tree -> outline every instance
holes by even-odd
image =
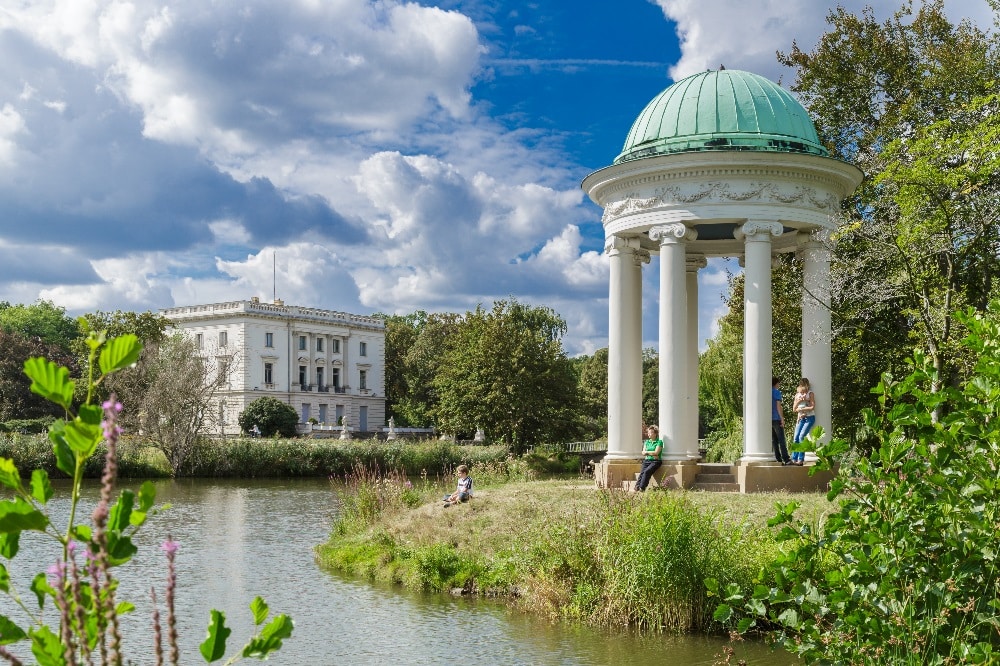
[[[144,347],[138,362],[132,367],[108,377],[97,386],[98,396],[105,398],[113,392],[125,403],[135,405],[144,404],[153,373],[145,367],[157,364],[160,343],[167,337],[166,331],[170,323],[168,319],[150,311],[139,313],[119,310],[114,312],[97,311],[83,315],[80,319],[80,326],[85,335],[92,331],[103,332],[109,339],[130,334],[136,336]],[[72,344],[81,369],[86,374],[89,352],[83,337]],[[125,428],[134,429],[137,425],[133,413],[125,419]]]
[[[195,341],[180,333],[176,333],[157,344],[152,354],[146,354],[138,366],[126,370],[133,378],[129,381],[144,385],[138,418],[142,434],[164,453],[174,475],[179,473],[200,442],[214,424],[215,404],[220,384],[214,360],[200,356]]]
[[[55,306],[51,301],[40,300],[31,305],[13,305],[8,302],[0,302],[0,330],[27,338],[37,338],[47,345],[60,350],[60,356],[64,356],[74,341],[80,338],[81,334],[77,321],[65,314],[65,308]]]
[[[656,350],[646,347],[642,352],[642,419],[645,425],[659,424],[659,356]]]
[[[238,420],[241,430],[245,433],[251,433],[256,425],[263,437],[271,437],[277,435],[288,438],[295,436],[298,416],[294,408],[272,397],[264,397],[250,403],[244,411],[239,415]]]
[[[506,443],[516,455],[537,443],[575,436],[580,431],[577,385],[571,363],[563,351],[561,339],[566,329],[565,321],[549,308],[526,306],[512,299],[497,301],[490,312],[481,307],[466,314],[454,334],[448,338],[446,350],[432,382],[440,400],[434,414],[439,429],[453,433],[473,433],[477,427],[483,427],[492,440]]]
[[[957,342],[964,334],[951,315],[954,309],[967,304],[979,310],[985,308],[1000,270],[993,202],[997,196],[996,165],[991,153],[995,144],[997,117],[990,98],[1000,71],[1000,37],[964,22],[956,26],[948,21],[941,0],[928,0],[915,7],[908,1],[889,20],[879,23],[870,8],[856,16],[840,6],[828,15],[829,30],[810,53],[795,46],[778,60],[797,69],[794,89],[812,114],[818,130],[834,156],[857,164],[868,176],[845,210],[847,221],[836,234],[834,314],[850,366],[844,393],[867,397],[871,369],[860,363],[876,361],[877,373],[900,362],[915,341],[930,354],[942,382],[957,382],[965,362]],[[883,358],[853,358],[851,351],[877,344]]]
[[[3,352],[0,356],[0,421],[7,421],[15,419],[32,419],[46,416],[65,417],[64,411],[55,405],[30,390],[31,381],[24,372],[25,361],[34,357],[47,357],[55,363],[68,367],[73,375],[78,374],[78,368],[73,357],[62,347],[54,343],[48,343],[37,337],[27,337],[23,335],[0,330],[0,348]]]
[[[608,405],[608,348],[604,348],[596,350],[593,355],[576,360],[578,369],[578,393],[580,397],[580,407],[582,416],[593,424],[591,430],[593,434],[602,437],[606,437],[607,431]]]

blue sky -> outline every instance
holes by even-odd
[[[355,312],[464,311],[506,296],[553,308],[568,320],[567,351],[586,354],[607,344],[607,269],[599,211],[578,188],[587,173],[612,163],[642,106],[677,78],[723,64],[791,83],[795,74],[778,66],[774,51],[813,45],[825,26],[826,0],[658,0],[576,1],[450,0],[436,4],[357,0],[220,1],[0,0],[0,272],[0,299],[19,303],[48,298],[74,314],[97,309],[141,310],[276,295],[287,303]],[[715,261],[701,272],[700,338],[709,337],[720,310],[726,266]],[[655,347],[657,261],[644,270],[644,340]],[[993,17],[985,0],[945,0],[950,17],[989,26]],[[873,0],[876,15],[886,17],[899,3]],[[845,0],[844,5],[858,12],[864,3]]]

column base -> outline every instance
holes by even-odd
[[[774,492],[778,491],[791,492],[823,492],[828,490],[830,482],[836,475],[836,471],[817,471],[810,475],[811,466],[783,465],[774,461],[760,462],[741,460],[736,467],[738,484],[742,493]]]
[[[633,489],[636,475],[641,469],[641,460],[637,459],[628,460],[606,458],[596,464],[594,468],[595,483],[598,488],[605,489]],[[700,467],[696,461],[664,461],[659,469],[654,473],[654,478],[659,486],[665,488],[690,488],[694,483]]]

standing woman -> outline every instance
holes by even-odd
[[[643,453],[644,457],[638,479],[636,483],[636,491],[641,492],[645,490],[654,474],[661,465],[662,441],[658,435],[658,428],[650,425],[647,429],[647,438],[644,442],[643,447]]]
[[[811,390],[809,380],[803,377],[798,385],[792,408],[797,417],[793,440],[795,444],[801,443],[809,433],[815,424],[815,399],[814,394]],[[793,464],[800,466],[804,465],[805,453],[797,451],[792,453]]]

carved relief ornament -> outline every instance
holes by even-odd
[[[736,236],[748,239],[760,235],[779,237],[783,232],[783,225],[777,221],[755,220],[751,220],[736,229]]]
[[[661,207],[667,207],[695,203],[722,203],[745,202],[794,204],[798,203],[814,209],[832,214],[839,210],[840,200],[836,195],[805,186],[782,187],[775,183],[751,183],[741,188],[727,182],[711,182],[685,186],[665,186],[656,189],[651,197],[626,196],[623,200],[607,204],[602,219],[605,224],[620,217]]]

